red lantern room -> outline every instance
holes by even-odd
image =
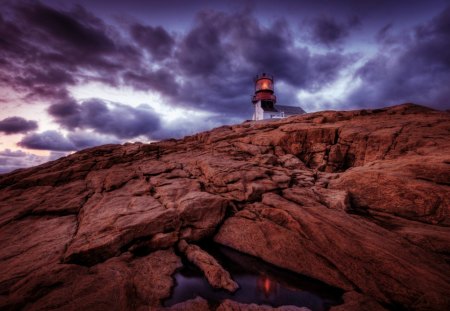
[[[257,75],[254,80],[255,86],[255,92],[252,96],[252,100],[254,111],[252,120],[258,121],[268,119],[276,119],[283,118],[294,115],[303,114],[306,112],[300,107],[280,105],[276,104],[277,100],[274,94],[274,81],[273,76],[262,73],[261,75]]]
[[[255,104],[261,100],[261,106],[269,109],[273,109],[276,102],[276,96],[274,95],[274,91],[273,76],[263,73],[255,77],[255,93],[252,98],[252,103]]]

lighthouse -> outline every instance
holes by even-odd
[[[265,73],[257,75],[254,79],[255,87],[255,92],[252,96],[252,103],[254,107],[253,120],[257,121],[259,120],[284,118],[293,115],[304,114],[305,112],[301,107],[276,105],[277,101],[274,90],[274,80],[273,76]]]

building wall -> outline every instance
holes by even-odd
[[[279,112],[268,111],[266,112],[261,106],[261,101],[258,101],[255,105],[255,109],[252,118],[252,120],[257,120],[276,119],[283,118],[294,115],[298,115],[296,114],[287,114],[283,111]]]
[[[284,114],[277,112],[265,112],[264,115],[264,119],[275,119],[273,118],[277,119],[286,117],[284,115]]]
[[[261,107],[261,101],[258,101],[255,105],[255,110],[253,114],[253,120],[263,120],[264,118],[264,111]],[[256,117],[255,115],[256,113]]]
[[[258,101],[255,105],[255,111],[254,111],[252,119],[255,120],[261,120],[277,118],[283,118],[285,114],[281,114],[277,112],[267,112],[262,109],[261,105],[261,101]],[[256,118],[255,116],[256,113]]]

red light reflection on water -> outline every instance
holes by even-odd
[[[278,283],[273,281],[268,277],[263,275],[258,278],[257,283],[257,287],[258,291],[262,292],[267,299],[270,295],[275,295],[278,291],[278,287],[279,287]]]

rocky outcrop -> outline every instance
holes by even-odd
[[[161,308],[156,310],[161,311],[187,311],[191,310],[200,311],[208,311],[212,310],[221,311],[280,311],[312,311],[306,307],[286,306],[276,307],[272,307],[267,305],[247,304],[240,303],[227,299],[222,302],[217,308],[213,308],[209,306],[206,300],[200,297],[195,297],[197,298],[180,303],[168,308]]]
[[[199,268],[204,274],[206,278],[209,283],[213,288],[224,289],[232,292],[236,291],[239,287],[237,283],[233,281],[230,275],[217,261],[217,260],[199,247],[195,245],[189,245],[185,240],[181,240],[178,245],[178,249],[186,256],[188,260]]]
[[[34,218],[30,217],[3,225],[0,229],[0,258],[2,269],[0,276],[0,293],[4,294],[8,292],[12,285],[26,277],[32,272],[36,273],[47,269],[60,263],[60,258],[64,255],[65,247],[70,241],[76,230],[76,216],[66,215],[68,216],[52,217],[47,216]]]
[[[159,308],[155,310],[160,311],[187,311],[191,310],[202,311],[210,311],[211,309],[207,301],[204,299],[200,297],[195,297],[197,298],[192,299],[179,303],[167,308]]]
[[[305,307],[287,306],[276,307],[276,308],[269,306],[265,305],[249,304],[245,304],[239,303],[229,300],[224,300],[219,306],[216,310],[219,311],[260,311],[258,310],[265,311],[309,311],[311,310]]]
[[[345,214],[316,204],[304,208],[276,194],[268,193],[263,195],[262,201],[237,213],[226,221],[214,239],[218,242],[261,258],[276,265],[302,274],[306,274],[330,284],[347,290],[358,289],[366,293],[370,292],[373,297],[382,302],[389,303],[394,299],[403,305],[421,304],[418,295],[426,303],[437,304],[441,302],[438,297],[444,297],[449,284],[442,276],[446,274],[447,264],[427,251],[405,242],[402,237],[368,221],[357,217],[349,217]],[[422,281],[413,288],[404,291],[404,284],[410,283],[411,273]],[[435,262],[434,266],[424,271],[419,262]],[[390,295],[402,292],[402,297]],[[432,293],[427,289],[435,288]],[[283,193],[291,190],[287,189]]]
[[[0,309],[127,309],[146,310],[161,306],[161,300],[170,295],[174,271],[182,265],[180,259],[172,249],[181,241],[187,241],[186,256],[216,270],[209,255],[198,249],[196,242],[209,239],[262,259],[279,267],[317,279],[344,290],[344,305],[332,307],[336,310],[357,310],[362,305],[372,309],[446,310],[450,308],[450,216],[450,114],[410,104],[381,109],[340,112],[330,111],[308,114],[275,121],[251,122],[223,127],[180,139],[148,144],[107,145],[84,150],[52,162],[0,176]],[[245,310],[229,300],[221,305],[226,310]],[[215,273],[220,287],[234,288],[233,284]]]
[[[173,281],[171,276],[176,269],[181,266],[181,260],[170,250],[160,250],[141,258],[135,258],[128,253],[110,259],[102,263],[90,268],[78,265],[54,264],[49,266],[42,270],[33,272],[15,283],[10,289],[10,294],[7,300],[2,302],[2,308],[14,310],[23,308],[33,310],[124,310],[135,309],[136,307],[147,308],[158,306],[161,300],[169,296]]]

